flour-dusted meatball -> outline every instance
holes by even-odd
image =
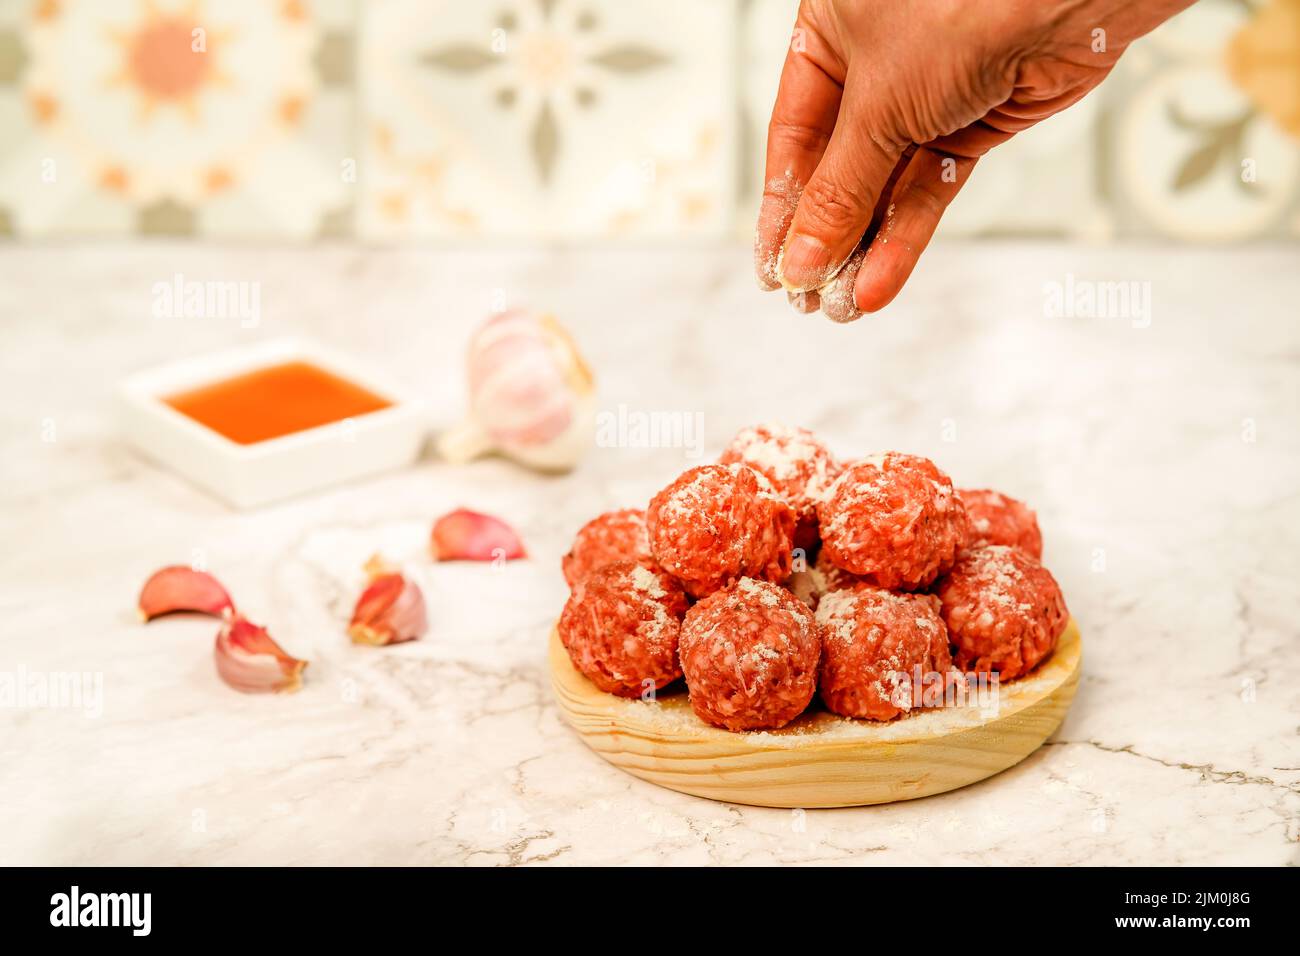
[[[838,474],[840,467],[829,449],[808,429],[777,424],[746,427],[738,432],[719,458],[721,464],[744,463],[768,479],[775,491],[796,512],[795,546],[811,552],[818,540],[816,503]]]
[[[964,552],[935,590],[942,604],[941,612],[954,647],[957,667],[964,671],[997,671],[1005,681],[1029,672],[1051,653],[1069,621],[1069,612],[1054,576],[1021,549],[999,545],[981,547]]]
[[[950,478],[926,458],[893,452],[848,464],[818,507],[824,554],[834,566],[866,578],[871,583],[884,588],[912,590],[925,587],[950,568],[967,537],[967,519],[963,505],[954,492]]]
[[[988,489],[960,489],[956,492],[966,509],[970,526],[966,547],[973,548],[985,545],[1004,545],[1018,547],[1036,559],[1041,560],[1042,550],[1042,539],[1035,512],[1019,500]]]
[[[934,595],[894,592],[863,584],[848,589],[832,591],[822,597],[815,616],[822,628],[823,650],[819,674],[819,695],[828,709],[842,716],[888,721],[908,712],[923,699],[927,681],[947,682],[951,663],[947,631],[939,612],[940,602]]]
[[[703,597],[746,576],[778,582],[790,576],[795,519],[792,509],[774,493],[768,481],[746,465],[706,465],[689,470],[652,498],[646,517],[651,553],[658,565],[681,581],[689,595]]]
[[[605,513],[586,523],[578,532],[569,551],[562,559],[562,568],[565,578],[571,589],[592,570],[615,561],[630,560],[654,569],[655,565],[650,554],[644,511],[640,509],[623,509]]]
[[[700,601],[688,611],[682,625],[680,645],[681,662],[694,711],[704,721],[734,731],[779,728],[801,714],[814,696],[821,643],[819,628],[810,609],[787,591],[775,584],[747,578]]]
[[[600,566],[580,580],[566,603],[559,622],[559,635],[575,667],[603,691],[625,697],[639,696],[648,690],[661,688],[681,676],[678,646],[681,620],[689,601],[679,585],[668,575],[628,560]]]

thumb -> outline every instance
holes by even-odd
[[[844,104],[825,152],[800,197],[780,257],[778,272],[785,289],[796,292],[815,290],[831,279],[855,250],[870,225],[878,200],[905,149],[880,136],[882,131],[861,108],[855,108],[846,85]]]

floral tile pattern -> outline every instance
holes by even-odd
[[[172,0],[0,0],[0,237],[179,235],[199,238],[546,239],[749,238],[761,188],[765,131],[798,0]],[[1130,50],[1106,85],[1076,107],[1014,139],[981,163],[940,227],[945,235],[1166,236],[1191,241],[1300,236],[1300,0],[1202,0]]]
[[[1107,198],[1122,218],[1121,227],[1126,234],[1159,234],[1191,240],[1217,241],[1296,233],[1300,201],[1300,0],[1205,0],[1154,32],[1145,43],[1128,52],[1115,79],[1104,138],[1109,144],[1109,179],[1113,187]]]
[[[601,2],[597,0],[506,0],[469,4],[446,0],[394,0],[366,7],[362,65],[364,187],[360,221],[362,234],[383,239],[418,236],[591,236],[720,235],[729,224],[733,112],[730,0],[657,0],[653,2]]]
[[[351,200],[339,166],[348,149],[350,93],[329,86],[316,57],[332,26],[346,28],[352,4],[254,0],[6,0],[0,23],[0,141],[0,207],[11,230],[30,236],[128,233],[309,238],[317,234],[324,218]]]

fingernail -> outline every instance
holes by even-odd
[[[778,267],[782,285],[789,291],[803,291],[815,289],[824,284],[832,268],[831,251],[825,244],[815,237],[798,233],[788,240],[782,252]]]

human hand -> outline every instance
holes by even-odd
[[[980,157],[998,143],[1078,101],[1107,75],[1129,43],[1193,2],[1189,0],[907,0],[802,0],[769,127],[764,194],[756,233],[755,254],[759,283],[765,290],[786,289],[797,311],[821,310],[834,321],[847,322],[886,306],[906,282],[945,211]]]

